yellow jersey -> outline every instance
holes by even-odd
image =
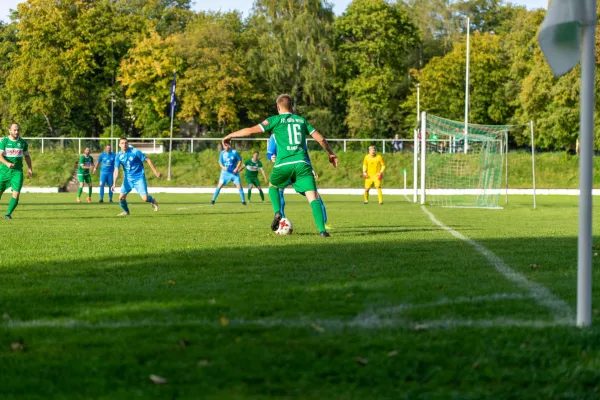
[[[375,155],[374,157],[368,154],[364,157],[363,166],[363,171],[366,171],[369,176],[374,176],[382,172],[385,168],[385,163],[381,155]]]

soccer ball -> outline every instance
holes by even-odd
[[[278,235],[291,235],[293,232],[293,226],[290,220],[286,218],[282,218],[279,223],[279,226],[275,233]]]

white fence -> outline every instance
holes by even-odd
[[[57,137],[27,137],[31,149],[39,150],[42,152],[55,149],[76,149],[80,154],[88,146],[92,152],[101,151],[103,146],[110,143],[116,148],[118,144],[118,138],[93,138],[85,137],[79,138]],[[377,150],[383,154],[393,152],[413,152],[413,139],[399,139],[394,147],[395,140],[376,138],[374,139],[326,139],[336,152],[359,151],[366,151],[367,147],[371,145],[377,146]],[[172,138],[173,149],[190,153],[207,149],[218,149],[223,138]],[[130,138],[130,143],[134,146],[143,147],[144,151],[150,153],[160,153],[168,150],[170,138]],[[260,147],[266,148],[267,138],[240,138],[234,140],[234,146],[242,150]],[[314,140],[308,139],[309,149],[320,147]]]

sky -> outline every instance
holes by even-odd
[[[202,10],[220,11],[239,10],[246,16],[251,8],[254,0],[195,0],[192,8],[197,11]],[[17,4],[23,2],[20,0],[0,0],[0,20],[8,23],[10,9],[16,9]],[[540,8],[546,8],[547,4],[547,0],[511,0],[512,3],[524,5],[531,9]],[[334,6],[334,11],[336,15],[341,15],[352,0],[329,0]]]

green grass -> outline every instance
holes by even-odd
[[[24,186],[49,187],[59,187],[65,185],[72,177],[78,161],[78,156],[74,153],[67,151],[58,151],[48,152],[43,153],[31,152],[34,175],[31,179],[25,178]]]
[[[174,152],[172,156],[172,181],[160,180],[148,174],[149,186],[215,186],[218,182],[220,172],[218,161],[219,153],[213,149],[195,153]],[[367,153],[355,152],[338,152],[340,163],[337,169],[332,168],[324,151],[312,151],[311,156],[315,169],[319,175],[318,186],[325,188],[360,188],[365,184],[361,174],[363,157]],[[578,188],[578,167],[579,157],[560,153],[541,153],[536,156],[536,182],[538,188]],[[32,154],[36,176],[32,180],[24,182],[26,186],[61,186],[71,177],[78,159],[78,154],[68,151],[56,153],[47,152]],[[402,170],[406,169],[408,187],[412,187],[413,177],[413,153],[401,153],[391,154],[387,153],[383,156],[387,164],[384,181],[384,188],[403,188]],[[509,156],[509,188],[532,188],[531,167],[531,155],[524,152],[511,152]],[[149,155],[163,175],[167,175],[168,154]],[[268,177],[273,165],[265,159],[263,150],[260,155]],[[594,188],[600,188],[600,174],[594,177]],[[242,151],[244,160],[251,157],[251,151]],[[600,169],[600,158],[595,158],[595,170]],[[97,182],[98,174],[93,178]]]
[[[24,194],[12,221],[2,220],[4,251],[0,263],[0,369],[2,399],[95,398],[117,399],[154,398],[263,399],[267,398],[328,399],[444,398],[473,399],[531,398],[598,399],[600,375],[600,328],[578,329],[555,319],[557,312],[533,299],[529,290],[507,280],[480,254],[433,223],[419,206],[407,203],[403,197],[386,197],[384,206],[362,204],[360,196],[326,196],[332,238],[319,238],[303,197],[288,195],[287,213],[296,228],[293,236],[277,237],[268,228],[272,214],[269,204],[258,202],[243,208],[235,195],[221,195],[216,206],[208,206],[210,196],[158,195],[161,210],[156,213],[132,195],[130,218],[117,218],[118,204],[75,204],[69,194],[39,195]],[[576,300],[577,198],[540,197],[537,210],[530,209],[530,198],[512,196],[506,209],[499,211],[429,208],[437,219],[494,252],[517,273],[542,286],[574,309]],[[152,374],[167,378],[168,384],[154,385],[148,377]],[[600,301],[597,271],[594,275],[594,306]],[[11,349],[11,343],[23,343],[23,349]],[[535,321],[544,327],[526,326]],[[7,206],[4,195],[0,208]]]

